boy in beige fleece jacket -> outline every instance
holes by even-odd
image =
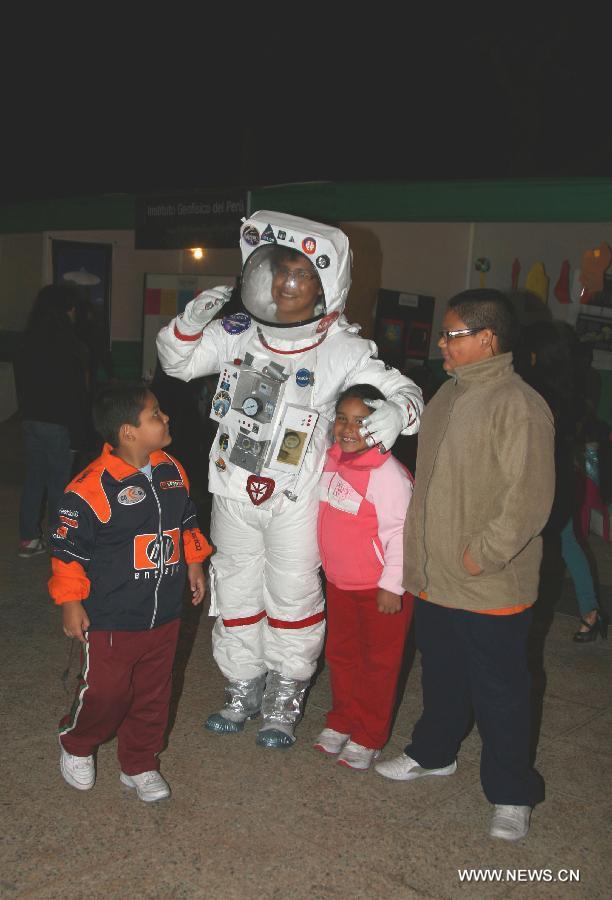
[[[456,769],[456,755],[474,714],[482,738],[481,781],[486,797],[494,807],[490,836],[515,841],[528,834],[531,810],[543,797],[542,781],[530,766],[530,682],[525,647],[531,619],[531,607],[537,598],[541,552],[540,532],[548,519],[554,493],[554,425],[548,405],[513,372],[511,348],[518,329],[511,303],[501,292],[481,289],[462,292],[449,301],[439,341],[446,370],[452,377],[426,405],[419,437],[415,489],[406,521],[404,587],[416,595],[415,620],[417,643],[422,655],[423,713],[403,754],[374,767],[382,775],[400,781],[428,775],[451,775]]]

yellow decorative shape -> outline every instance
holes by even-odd
[[[548,302],[549,283],[550,279],[545,272],[544,264],[541,262],[535,262],[532,266],[527,275],[525,285],[525,289],[531,292],[540,298],[544,304]]]
[[[177,312],[177,292],[173,289],[161,289],[160,296],[160,315],[169,315],[174,316]]]

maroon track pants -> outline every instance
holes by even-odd
[[[178,619],[147,631],[90,631],[82,650],[82,669],[75,699],[70,713],[60,721],[60,741],[67,753],[79,756],[90,756],[98,745],[117,735],[118,739],[118,757],[122,771],[129,776],[160,768],[156,755],[163,749],[165,730],[167,725],[172,681],[172,670],[180,625]]]
[[[381,749],[388,740],[396,695],[397,682],[403,658],[405,642],[412,618],[414,599],[410,593],[403,594],[401,611],[394,614],[383,614],[378,611],[376,603],[377,589],[346,591],[328,582],[326,591],[327,603],[327,636],[325,656],[330,672],[333,705],[325,720],[328,727],[351,736],[351,740],[368,748]]]

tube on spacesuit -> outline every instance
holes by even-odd
[[[320,320],[326,313],[324,290],[317,270],[309,258],[299,250],[274,244],[260,247],[249,255],[243,269],[241,287],[242,303],[254,319],[264,325],[293,328]]]

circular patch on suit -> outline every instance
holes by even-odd
[[[251,325],[251,317],[246,313],[239,312],[226,316],[222,320],[222,324],[225,331],[232,335],[237,335],[247,330]]]
[[[246,225],[242,232],[242,237],[245,242],[246,243],[251,246],[257,246],[260,241],[260,235],[258,229],[252,225]]]
[[[316,258],[316,266],[320,269],[325,269],[330,266],[330,261],[329,256],[325,255],[321,255]]]
[[[220,418],[224,417],[231,407],[231,396],[225,391],[222,390],[217,392],[212,402],[212,409],[216,417]]]
[[[313,383],[314,379],[313,380],[312,373],[306,368],[300,368],[296,373],[296,382],[300,387],[304,387],[308,386]]]
[[[119,492],[117,499],[121,505],[134,505],[143,501],[146,497],[146,493],[140,486],[127,486]]]
[[[311,237],[305,237],[302,242],[302,248],[306,254],[311,255],[315,253],[316,249],[316,240]]]

